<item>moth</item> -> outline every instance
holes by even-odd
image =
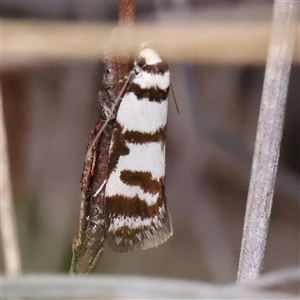
[[[167,207],[165,191],[165,161],[166,139],[166,128],[168,104],[168,96],[170,85],[170,73],[167,63],[161,59],[157,52],[147,44],[142,47],[134,64],[133,70],[117,112],[109,152],[109,157],[107,177],[105,191],[105,202],[107,229],[107,237],[109,245],[114,250],[122,252],[134,249],[146,249],[156,247],[166,241],[173,233],[170,215]]]

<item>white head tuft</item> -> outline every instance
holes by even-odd
[[[142,44],[142,49],[139,53],[139,58],[144,58],[147,65],[152,65],[156,64],[160,62],[162,62],[162,60],[159,56],[157,52],[148,44]]]

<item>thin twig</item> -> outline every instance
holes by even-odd
[[[1,125],[0,123],[1,131],[1,156],[0,160],[1,170],[1,185],[0,189],[1,205],[1,232],[2,246],[4,258],[4,262],[5,270],[8,276],[17,276],[21,274],[21,261],[17,235],[17,230],[15,220],[15,214],[12,196],[12,191],[9,168],[9,161],[7,147],[7,141],[6,134],[3,111],[2,96],[0,90],[0,113]]]
[[[287,90],[289,79],[295,32],[292,24],[296,17],[299,2],[295,1],[284,1],[276,0],[274,6],[272,32],[268,55],[259,117],[251,175],[244,226],[237,280],[239,282],[248,282],[256,279],[262,267],[263,260],[274,191],[274,187],[278,164],[283,125]]]
[[[104,68],[103,83],[104,89],[99,92],[99,101],[104,110],[108,107],[110,114],[105,121],[100,119],[94,126],[89,138],[88,147],[81,183],[82,196],[79,229],[79,235],[74,239],[73,246],[73,256],[71,264],[71,273],[80,274],[84,274],[93,271],[102,255],[104,250],[104,243],[106,239],[105,189],[105,184],[108,166],[109,148],[113,127],[113,117],[121,100],[125,89],[132,75],[128,77],[124,84],[123,80],[129,69],[129,55],[124,45],[119,44],[123,50],[122,57],[115,57],[107,48],[103,56]],[[134,0],[119,0],[119,27],[111,33],[113,38],[117,32],[122,31],[127,25],[132,26],[134,19]]]
[[[131,26],[134,24],[135,8],[135,0],[119,0],[119,26]]]

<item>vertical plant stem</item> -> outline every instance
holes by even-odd
[[[99,192],[99,187],[104,185],[106,179],[109,155],[109,149],[113,128],[112,121],[105,125],[105,121],[100,119],[95,124],[89,138],[87,154],[81,181],[82,198],[78,236],[73,240],[73,256],[70,269],[71,273],[80,274],[84,274],[93,271],[102,255],[104,250],[104,245],[107,230],[106,225],[105,198],[105,187]],[[125,83],[122,80],[129,70],[129,56],[124,45],[117,44],[118,47],[122,47],[123,54],[122,57],[114,57],[109,50],[105,51],[103,57],[104,68],[103,81],[104,89],[99,92],[99,100],[101,107],[115,108],[115,102],[119,95]],[[117,31],[123,30],[132,26],[134,22],[134,0],[119,0],[119,27],[112,32],[112,39]]]
[[[131,26],[134,24],[135,8],[135,0],[119,0],[119,26]]]
[[[1,136],[1,182],[0,192],[1,202],[1,233],[2,245],[4,260],[5,271],[8,276],[17,276],[21,274],[21,264],[20,253],[18,243],[17,232],[15,220],[15,214],[12,196],[12,190],[10,174],[9,167],[9,162],[7,146],[7,142],[3,111],[2,96],[0,89],[0,102]]]
[[[237,278],[237,282],[248,282],[256,279],[262,267],[265,247],[271,210],[281,142],[285,109],[286,97],[289,78],[295,33],[294,26],[299,5],[299,1],[286,1],[276,0],[274,5],[271,38],[267,60],[263,90],[253,159],[244,225],[239,265]]]

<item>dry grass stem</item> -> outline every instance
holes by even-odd
[[[192,22],[175,22],[137,23],[133,30],[128,30],[127,34],[121,32],[116,35],[110,50],[111,55],[118,55],[123,54],[122,47],[114,47],[113,43],[125,45],[131,55],[135,55],[138,45],[146,39],[153,42],[157,42],[156,46],[162,55],[168,57],[168,62],[176,62],[183,61],[201,63],[264,64],[266,59],[270,32],[270,23],[266,21],[249,22],[235,21],[237,22],[194,21]],[[19,20],[2,19],[2,53],[4,69],[50,60],[81,59],[98,59],[102,57],[103,51],[107,51],[109,36],[114,24],[96,23]],[[295,55],[295,61],[299,61],[299,57]]]
[[[248,285],[248,286],[252,287],[266,290],[281,289],[291,285],[300,285],[300,266],[296,266],[298,267],[284,269],[282,270],[271,272],[259,277],[258,280],[255,281]]]
[[[169,279],[126,276],[87,276],[45,275],[26,275],[19,278],[3,278],[2,291],[3,298],[21,297],[33,299],[132,299],[298,299],[297,295],[286,293],[260,291],[244,286],[211,284],[199,282]]]
[[[296,20],[297,12],[299,8],[299,2],[295,1],[278,1],[274,4],[273,23],[272,32],[267,62],[256,138],[247,203],[239,265],[237,282],[248,282],[256,279],[262,267],[271,210],[281,142],[286,99],[295,33],[295,29],[293,21]]]
[[[0,102],[1,136],[1,181],[0,193],[1,199],[1,233],[2,245],[4,260],[4,265],[7,276],[16,276],[20,275],[21,271],[21,262],[17,236],[16,221],[13,202],[12,195],[12,191],[10,174],[9,169],[9,162],[7,146],[7,142],[4,119],[3,112],[2,95],[0,89]]]

